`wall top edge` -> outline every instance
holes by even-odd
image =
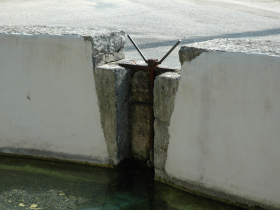
[[[280,56],[280,41],[276,40],[256,39],[248,38],[238,39],[231,38],[227,39],[218,39],[210,40],[202,42],[193,43],[182,46],[179,52],[179,55],[186,54],[190,55],[190,58],[184,61],[189,61],[199,55],[203,52],[213,51],[230,52],[240,52],[248,54],[258,54],[274,56]]]
[[[122,30],[110,30],[99,28],[90,28],[86,27],[80,28],[69,27],[57,26],[38,26],[40,25],[32,26],[10,26],[6,25],[8,26],[0,26],[0,33],[13,34],[37,35],[41,34],[56,35],[69,35],[88,36],[93,37],[105,35],[118,34],[124,36],[125,32]]]

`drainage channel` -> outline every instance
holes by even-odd
[[[148,72],[150,75],[150,91],[149,103],[146,103],[138,101],[134,101],[131,103],[136,105],[143,106],[148,106],[149,108],[150,117],[149,122],[150,129],[149,130],[149,147],[150,145],[149,154],[149,159],[147,163],[148,167],[153,167],[154,163],[154,114],[153,105],[154,97],[153,93],[154,85],[154,81],[157,73],[172,72],[177,71],[174,69],[170,68],[158,67],[179,44],[182,40],[178,40],[178,41],[165,55],[159,62],[158,59],[146,59],[145,57],[139,48],[130,36],[131,35],[127,35],[127,36],[141,56],[147,65],[132,64],[122,63],[117,63],[121,66],[129,69],[133,71],[140,71],[142,70]]]
[[[83,165],[25,158],[0,156],[0,210],[7,210],[39,209],[52,210],[67,210],[71,209],[80,210],[141,210],[145,209],[156,210],[188,210],[192,209],[207,210],[239,210],[239,208],[231,206],[218,202],[199,197],[180,190],[160,182],[154,181],[152,170],[147,167],[129,167],[125,169],[113,169]]]
[[[160,182],[154,180],[154,172],[153,168],[154,158],[154,114],[153,105],[154,97],[153,92],[155,77],[160,73],[177,71],[176,69],[166,68],[159,66],[164,60],[176,47],[180,43],[180,39],[159,62],[158,59],[146,59],[129,34],[128,37],[144,60],[147,65],[141,65],[122,63],[118,64],[134,72],[141,71],[147,72],[150,78],[149,102],[133,101],[134,106],[145,106],[149,108],[149,159],[147,163],[149,167],[144,167],[134,163],[129,163],[126,167],[115,169],[115,170],[90,166],[24,158],[8,157],[1,156],[0,161],[0,209],[10,210],[27,209],[45,209],[52,210],[57,209],[62,210],[67,209],[90,210],[116,210],[127,209],[131,210],[144,209],[168,210],[195,209],[200,209],[211,210],[218,209],[237,210],[240,208],[235,207],[187,193]]]

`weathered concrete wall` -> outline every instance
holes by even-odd
[[[29,27],[25,26],[0,26],[0,33],[11,34],[41,35],[45,34],[48,35],[63,35],[61,36],[70,35],[74,35],[82,37],[86,40],[90,41],[92,44],[92,54],[93,62],[94,66],[102,65],[107,63],[120,60],[125,58],[124,52],[125,36],[124,31],[118,30],[114,30],[112,31],[103,29],[87,28],[80,28],[58,27],[36,26]]]
[[[154,86],[154,114],[155,118],[154,127],[155,132],[154,143],[154,162],[155,172],[157,177],[162,176],[161,174],[165,172],[165,166],[167,155],[167,151],[170,137],[168,128],[170,124],[170,119],[174,109],[174,102],[176,93],[178,88],[180,77],[180,73],[176,72],[172,73],[168,72],[158,76],[155,81]]]
[[[199,193],[235,203],[239,203],[251,206],[259,206],[269,209],[280,209],[279,191],[280,187],[280,169],[277,164],[280,157],[280,137],[279,132],[280,120],[279,116],[280,110],[280,57],[264,55],[226,52],[202,52],[210,49],[200,49],[196,52],[194,48],[184,47],[180,50],[181,63],[183,63],[181,77],[175,101],[174,111],[171,117],[169,129],[170,141],[165,140],[164,144],[168,144],[168,152],[160,156],[167,156],[165,163],[155,161],[156,174],[157,178]],[[156,137],[163,125],[159,128],[155,122]],[[192,56],[197,53],[197,57]],[[164,143],[154,143],[160,145]]]
[[[124,68],[117,65],[105,65],[94,68],[94,76],[96,87],[99,107],[101,115],[101,121],[109,155],[110,161],[109,159],[110,164],[117,165],[121,161],[126,158],[130,156],[129,124],[129,95],[130,75],[130,71]]]
[[[109,164],[109,159],[113,160],[114,164],[118,164],[127,153],[119,154],[118,149],[113,156],[106,142],[101,124],[101,119],[98,105],[99,101],[97,96],[93,70],[94,66],[117,59],[123,58],[124,32],[120,31],[98,31],[89,29],[85,30],[57,28],[36,27],[34,28],[22,28],[18,31],[11,29],[0,32],[0,108],[0,152],[70,160],[101,164]],[[118,148],[122,148],[122,152],[126,151],[125,146],[119,146],[126,142],[116,136]],[[122,85],[118,84],[119,80],[115,80],[115,84],[118,91],[122,91]],[[95,61],[101,53],[105,54],[105,60]],[[117,106],[124,106],[124,100],[120,99]]]

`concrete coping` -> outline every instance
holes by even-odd
[[[257,39],[246,38],[242,39],[216,39],[202,42],[192,43],[181,47],[179,53],[181,65],[186,61],[190,61],[203,52],[212,51],[235,52],[241,52],[249,54],[263,54],[273,56],[280,56],[280,41]]]
[[[15,34],[21,34],[36,35],[40,34],[61,35],[68,35],[89,36],[97,36],[113,32],[120,33],[120,32],[124,34],[124,30],[110,30],[98,28],[90,28],[86,27],[78,28],[73,27],[53,26],[43,26],[38,25],[34,26],[0,26],[0,33]]]
[[[50,26],[0,26],[0,33],[11,34],[34,35],[46,34],[49,35],[76,35],[82,37],[86,40],[90,41],[93,45],[93,56],[100,54],[99,53],[107,54],[114,53],[118,53],[122,55],[115,59],[109,59],[113,61],[125,58],[124,57],[125,33],[125,32],[121,30],[111,30],[96,28],[82,28]]]

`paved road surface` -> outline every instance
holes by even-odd
[[[280,41],[280,0],[164,0],[117,0],[113,1],[109,0],[0,0],[0,25],[39,25],[58,26],[81,27],[96,27],[112,29],[122,29],[133,37],[147,58],[161,58],[172,46],[178,39],[182,39],[182,44],[221,38],[239,38],[250,37],[254,39],[276,40]],[[126,49],[126,55],[127,59],[142,60],[132,45],[127,40]],[[179,47],[166,60],[163,64],[176,67],[180,65],[177,54]]]

